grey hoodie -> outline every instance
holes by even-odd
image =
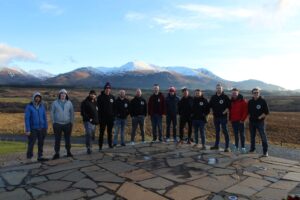
[[[69,99],[68,101],[68,97],[67,97],[63,106],[63,109],[59,99],[55,100],[52,104],[51,111],[51,118],[53,123],[64,124],[73,123],[74,121],[74,110],[72,102]]]

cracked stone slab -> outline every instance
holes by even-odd
[[[140,181],[148,179],[155,177],[155,175],[150,173],[147,171],[143,169],[139,169],[137,170],[136,170],[128,172],[120,173],[119,175],[125,178],[128,178],[134,181]]]
[[[26,191],[30,192],[33,197],[35,197],[35,198],[45,194],[46,193],[42,191],[35,188],[31,188]]]
[[[92,163],[85,161],[74,161],[72,162],[60,165],[55,166],[50,168],[47,170],[41,172],[40,175],[45,175],[54,173],[64,171],[80,168],[87,167],[87,166],[91,166],[92,164]]]
[[[115,198],[115,196],[111,194],[105,193],[107,194],[102,194],[104,195],[97,197],[91,199],[93,200],[114,200]]]
[[[31,178],[27,181],[25,182],[28,184],[32,184],[44,182],[48,180],[46,177],[42,176],[36,176],[38,177],[33,177]]]
[[[16,186],[21,184],[24,179],[28,174],[28,171],[9,171],[11,172],[6,172],[2,173],[2,176],[5,181],[6,179],[6,182],[10,185]]]
[[[86,196],[86,194],[78,189],[74,190],[71,190],[63,192],[55,193],[53,193],[47,196],[42,196],[42,197],[38,199],[40,200],[55,200],[53,199],[58,200],[75,200]]]
[[[123,173],[129,171],[136,170],[137,168],[137,167],[130,165],[120,161],[114,161],[110,162],[101,164],[97,164],[101,167],[107,170],[116,174]]]
[[[287,190],[283,190],[271,188],[267,188],[263,190],[255,195],[256,200],[257,199],[270,200],[281,200],[286,198],[288,194],[288,191]]]
[[[169,167],[173,167],[184,164],[185,163],[189,163],[194,161],[192,158],[188,157],[186,158],[181,158],[171,159],[167,159],[167,163]]]
[[[116,191],[120,186],[120,184],[113,183],[103,182],[102,182],[98,185],[100,185],[109,189],[109,190]]]
[[[98,171],[86,172],[87,176],[88,176],[92,179],[97,182],[108,182],[119,183],[123,183],[125,181],[124,178],[119,177],[112,173],[107,171],[101,170],[102,171]]]
[[[73,182],[61,181],[47,181],[49,182],[45,182],[36,186],[39,189],[49,192],[53,192],[62,191],[68,188],[72,183]]]
[[[166,198],[162,196],[148,190],[137,185],[133,183],[125,182],[120,188],[117,192],[118,195],[126,199],[135,200],[148,199],[163,200],[167,200]]]
[[[137,183],[140,184],[142,187],[147,188],[161,190],[161,189],[165,189],[173,185],[174,185],[174,183],[170,181],[160,177],[155,177],[157,178],[154,178],[146,180],[139,182]]]
[[[4,182],[0,176],[0,188],[6,187],[5,183]]]
[[[75,182],[79,181],[86,177],[86,175],[79,171],[74,171],[76,172],[70,173],[66,176],[61,179],[62,180],[68,181]]]
[[[41,163],[32,163],[34,164],[29,164],[23,165],[12,167],[7,167],[0,169],[0,172],[17,171],[26,171],[35,169],[39,169],[41,167]]]
[[[296,181],[300,182],[300,173],[292,172],[290,172],[284,176],[283,179],[287,180]]]
[[[197,197],[202,197],[207,195],[211,193],[210,192],[205,190],[200,189],[189,185],[180,185],[176,187],[175,187],[166,193],[166,196],[172,199],[185,200],[189,200],[193,199]]]
[[[291,190],[295,188],[299,183],[299,182],[288,181],[280,180],[279,181],[274,183],[271,186],[270,184],[270,188],[280,189],[285,190]]]
[[[19,199],[26,200],[30,200],[31,198],[29,194],[22,188],[17,188],[16,190],[9,192],[4,192],[0,193],[0,199],[7,200],[21,200]]]
[[[83,179],[79,181],[75,184],[74,183],[73,187],[81,189],[95,189],[99,186],[96,183],[89,179],[85,178],[86,179]]]

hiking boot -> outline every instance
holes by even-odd
[[[67,157],[73,157],[73,156],[71,152],[67,152]]]
[[[230,152],[230,149],[229,148],[225,148],[224,152]]]
[[[246,148],[241,148],[241,152],[242,154],[246,154],[247,152]]]
[[[268,155],[269,157],[268,152],[264,152],[266,153],[263,153],[262,157],[268,157]]]
[[[37,161],[42,162],[48,161],[49,159],[41,157],[37,159]]]
[[[204,144],[201,149],[202,150],[207,150],[207,148]]]
[[[92,152],[90,148],[87,149],[87,154],[89,154],[89,156]]]
[[[255,153],[255,149],[250,149],[249,153]]]
[[[122,143],[121,146],[126,146],[126,144],[124,143]]]
[[[214,146],[210,147],[210,150],[219,150],[219,147],[217,146]]]
[[[60,156],[57,152],[53,157],[52,159],[55,160],[60,158]]]
[[[135,143],[136,142],[132,141],[131,140],[130,145],[135,145]]]

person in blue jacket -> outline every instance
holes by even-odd
[[[42,102],[42,97],[40,93],[36,92],[33,96],[32,101],[26,106],[25,113],[25,132],[28,137],[27,159],[32,159],[33,155],[33,150],[36,139],[38,140],[38,156],[37,160],[40,161],[47,161],[48,159],[43,158],[43,148],[44,140],[46,136],[48,127],[48,125],[45,106]]]

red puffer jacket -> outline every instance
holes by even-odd
[[[239,94],[238,98],[234,100],[235,99],[231,99],[231,103],[230,112],[229,118],[231,122],[240,121],[245,121],[247,117],[248,113],[248,105],[247,101],[243,98],[243,96]]]

